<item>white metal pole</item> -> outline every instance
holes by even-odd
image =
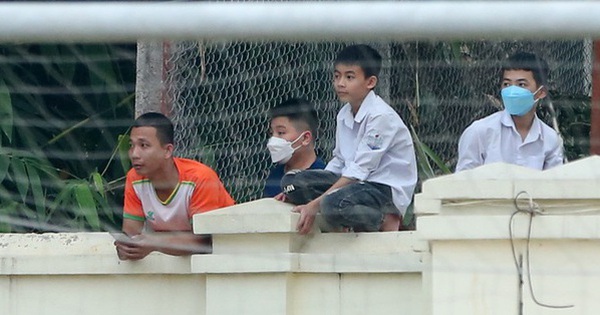
[[[367,39],[371,40],[450,39],[480,39],[575,38],[600,37],[600,2],[594,1],[423,1],[381,2],[363,1],[341,2],[303,2],[102,2],[67,3],[45,2],[22,2],[0,3],[0,42],[134,42],[138,40],[184,39],[267,40],[342,40]]]

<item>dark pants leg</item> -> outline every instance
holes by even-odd
[[[281,181],[281,186],[282,190],[286,195],[288,201],[293,204],[298,205],[306,204],[320,196],[332,186],[340,177],[340,176],[332,172],[324,170],[304,170],[302,171],[292,171],[285,174]]]
[[[393,205],[391,188],[383,184],[371,182],[357,182],[341,188],[330,193],[323,198],[321,202],[321,214],[330,226],[335,228],[340,227],[346,227],[351,229],[356,232],[374,232],[380,230],[385,214],[392,213],[398,213],[397,208]]]

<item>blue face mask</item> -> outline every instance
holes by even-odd
[[[533,93],[527,89],[513,85],[502,89],[501,92],[502,100],[505,108],[509,114],[518,116],[522,116],[529,112],[533,107],[538,100],[534,100],[534,94],[538,92],[542,87],[541,87]]]

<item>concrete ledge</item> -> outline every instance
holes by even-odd
[[[141,261],[119,261],[113,244],[114,240],[110,234],[106,233],[46,233],[44,234],[0,234],[0,275],[64,275],[89,274],[190,274],[190,257],[178,257],[170,256],[159,253],[153,253]]]
[[[295,232],[299,214],[290,212],[294,206],[290,204],[277,201],[272,198],[267,198],[258,200],[208,212],[195,215],[193,221],[194,234],[239,234],[256,233],[279,232]]]
[[[357,255],[366,254],[376,254],[424,252],[429,251],[428,243],[420,239],[417,231],[400,231],[398,232],[360,233],[322,233],[315,235],[309,240],[307,240],[302,248],[302,253],[321,253],[344,254],[353,253]]]
[[[422,189],[423,193],[427,198],[438,199],[509,199],[514,197],[514,187],[513,183],[516,179],[521,178],[526,179],[537,175],[538,171],[514,165],[502,163],[495,163],[484,165],[477,168],[435,178],[424,181]]]
[[[420,237],[429,241],[444,240],[471,240],[510,239],[509,230],[510,215],[481,215],[477,216],[429,216],[417,218],[417,224]],[[600,240],[600,215],[557,216],[551,215],[538,215],[533,217],[531,239],[551,239],[564,240],[568,239],[591,240]],[[527,238],[529,218],[526,214],[518,214],[513,221],[513,239],[523,239]]]
[[[388,253],[386,254],[365,254],[361,255],[353,254],[260,254],[210,255],[197,255],[192,258],[192,269],[193,273],[217,274],[222,273],[226,274],[233,273],[353,273],[391,273],[408,272],[421,273],[426,267],[421,253]]]
[[[527,191],[533,198],[546,199],[598,199],[598,191],[600,187],[600,156],[592,156],[547,170],[541,171],[505,163],[494,163],[448,175],[435,178],[423,182],[422,197],[416,199],[425,201],[433,199],[455,199],[459,200],[472,199],[513,199],[520,191]],[[427,213],[430,204],[416,204],[417,208],[424,206],[423,212]]]
[[[257,246],[261,244],[267,248],[261,251],[241,241],[230,240],[227,245],[219,241],[214,246],[215,253],[211,255],[193,255],[192,260],[192,272],[199,273],[284,273],[288,272],[299,273],[378,273],[401,272],[422,272],[425,267],[423,256],[429,254],[428,243],[418,239],[417,233],[412,231],[404,232],[358,233],[316,233],[305,236],[300,236],[295,232],[287,234],[279,233],[249,234],[250,243],[260,242]],[[294,242],[283,242],[283,246],[277,246],[277,239],[284,237],[302,244],[290,247]],[[228,236],[220,235],[213,235],[216,240]],[[267,252],[274,248],[278,250]],[[233,246],[237,243],[242,245]]]

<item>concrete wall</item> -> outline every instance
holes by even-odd
[[[431,292],[432,314],[597,314],[600,307],[600,213],[600,157],[591,157],[546,171],[537,171],[506,164],[493,164],[426,182],[420,195],[416,198],[417,226],[420,237],[427,240],[431,250]],[[512,237],[508,227],[512,223]],[[514,214],[518,207],[521,211]]]
[[[119,261],[116,256],[112,237],[106,233],[48,234],[0,234],[0,314],[22,315],[41,314],[236,314],[389,314],[403,308],[411,314],[424,314],[427,305],[422,290],[421,274],[428,256],[427,244],[417,239],[414,232],[358,234],[352,233],[321,233],[317,228],[310,236],[299,236],[294,229],[299,215],[290,212],[291,206],[269,198],[197,216],[194,220],[195,233],[213,233],[214,254],[188,257],[175,257],[154,253],[139,262]]]
[[[208,314],[427,314],[597,314],[600,307],[600,202],[600,157],[592,157],[544,172],[503,164],[494,164],[427,181],[416,199],[417,231],[388,233],[328,233],[325,225],[317,218],[318,227],[308,236],[299,236],[294,230],[299,214],[290,212],[291,206],[268,198],[199,215],[194,218],[194,232],[213,234],[214,254],[188,257],[174,257],[154,253],[140,262],[121,262],[116,258],[111,236],[105,233],[0,235],[0,314]]]
[[[429,256],[426,242],[418,240],[415,232],[379,233],[321,233],[317,227],[309,236],[299,236],[295,228],[299,215],[290,211],[292,206],[269,199],[264,199],[197,216],[194,221],[195,232],[213,234],[213,255],[200,255],[192,257],[192,272],[206,274],[207,302],[207,314],[389,314],[402,310],[410,314],[426,314],[427,302],[423,292],[421,275]],[[326,229],[319,219],[321,227]]]
[[[104,233],[89,233],[59,234],[48,233],[44,234],[0,234],[0,314],[6,315],[57,314],[138,314],[142,315],[167,313],[180,314],[204,314],[205,275],[190,273],[190,257],[176,257],[154,254],[139,262],[122,262],[117,259],[111,235]]]

